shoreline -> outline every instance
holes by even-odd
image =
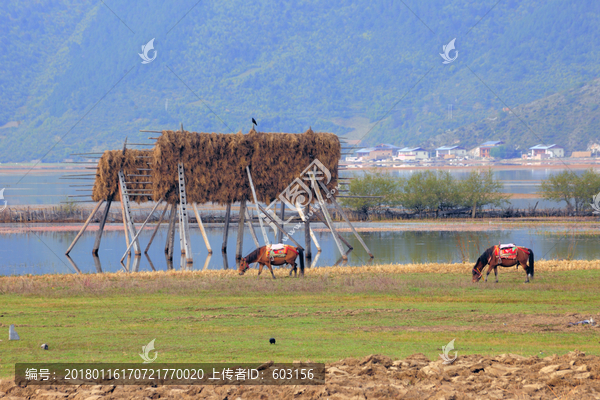
[[[574,230],[589,230],[595,228],[600,228],[600,221],[591,217],[564,217],[560,218],[548,217],[523,217],[525,218],[497,219],[451,219],[439,220],[431,219],[402,221],[396,220],[387,220],[367,222],[363,221],[353,221],[353,225],[358,232],[388,232],[411,231],[451,232],[480,232],[526,228],[537,229],[541,228],[548,229],[559,229],[563,231]],[[32,232],[78,232],[81,228],[81,222],[30,222],[26,223],[0,223],[0,235],[18,234]],[[122,222],[106,222],[104,231],[123,231],[124,227]],[[310,222],[315,232],[330,232],[321,221]],[[337,231],[346,233],[352,230],[340,221],[334,221],[334,226]],[[216,222],[204,222],[204,228],[222,228],[224,223]],[[100,225],[96,222],[91,222],[86,231],[94,232],[98,230]],[[156,227],[156,222],[152,222],[143,227],[145,231],[152,230]],[[191,222],[190,229],[198,229],[196,222]],[[230,229],[238,229],[232,221]],[[254,221],[253,226],[258,227],[258,222]],[[163,221],[161,229],[167,226]]]

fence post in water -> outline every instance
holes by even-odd
[[[81,229],[67,250],[65,254],[68,255],[82,235],[91,221],[93,217],[104,201],[105,200],[100,200],[95,207],[91,213]]]
[[[236,264],[242,258],[243,244],[244,226],[245,218],[246,200],[241,200],[239,208],[239,213],[238,230],[237,234],[236,253]]]
[[[110,196],[107,201],[104,212],[101,218],[99,228],[96,235],[95,241],[92,252],[93,256],[97,256],[99,249],[103,232],[112,202],[112,196]]]
[[[228,234],[230,218],[231,207],[231,203],[228,203],[226,209],[223,238],[222,249],[222,253],[226,253],[227,247]]]

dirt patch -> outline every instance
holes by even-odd
[[[415,332],[462,332],[466,331],[489,332],[534,333],[563,333],[567,332],[590,333],[600,334],[600,324],[596,323],[593,325],[576,324],[577,322],[589,319],[590,315],[571,313],[561,315],[551,314],[496,314],[490,315],[477,313],[477,317],[478,325],[455,325],[413,326],[374,326],[357,328],[357,330],[368,332],[408,331]],[[600,314],[593,316],[595,321],[600,320]]]
[[[478,355],[460,356],[451,365],[444,365],[441,359],[430,360],[422,354],[415,354],[403,360],[396,360],[380,355],[373,355],[360,359],[347,358],[327,365],[326,384],[319,386],[87,386],[31,386],[23,388],[15,386],[13,381],[7,380],[0,382],[0,396],[14,399],[35,398],[100,399],[160,398],[177,399],[378,399],[400,398],[413,399],[429,398],[443,399],[536,399],[555,398],[600,399],[600,358],[575,351],[563,356],[552,356],[543,358],[506,354],[491,357]]]

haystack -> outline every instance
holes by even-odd
[[[138,197],[133,200],[138,202],[163,199],[173,204],[179,201],[178,184],[178,162],[184,165],[187,201],[202,204],[210,202],[224,204],[253,199],[246,170],[249,165],[259,201],[269,203],[291,184],[311,162],[317,159],[330,171],[332,178],[328,185],[329,189],[336,187],[338,174],[337,168],[341,153],[340,142],[336,135],[329,133],[315,133],[310,129],[303,134],[269,133],[256,132],[253,128],[246,136],[240,132],[236,134],[202,133],[175,131],[166,131],[157,139],[154,149],[143,154],[152,158],[135,159],[140,154],[128,149],[124,157],[120,151],[106,152],[101,159],[93,197],[98,200],[112,195],[118,196],[118,175],[119,165],[123,165],[125,174],[139,174],[136,168],[144,168],[145,162],[149,159],[152,177],[152,198]],[[140,186],[128,185],[133,191]]]
[[[152,151],[146,150],[136,150],[126,149],[125,152],[118,150],[105,151],[98,162],[98,166],[92,197],[94,201],[106,200],[112,196],[114,201],[120,201],[118,172],[122,169],[124,173],[127,182],[147,182],[151,181],[150,171],[143,171],[143,169],[150,169],[148,163],[151,162]],[[128,183],[127,187],[131,193],[143,193],[139,190],[146,189],[152,189],[152,185],[134,184]],[[144,202],[153,201],[150,191],[148,196],[132,196],[131,199],[139,203]],[[146,177],[132,176],[134,175],[149,175]]]

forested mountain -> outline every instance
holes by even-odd
[[[62,160],[75,151],[93,151],[120,147],[126,135],[134,142],[147,137],[140,129],[174,129],[182,122],[187,130],[224,132],[249,131],[251,117],[256,118],[262,131],[300,132],[312,128],[363,138],[365,143],[387,142],[402,145],[434,143],[448,139],[467,142],[474,137],[487,138],[491,128],[473,123],[500,115],[502,108],[530,103],[580,86],[600,76],[600,3],[595,1],[435,0],[326,1],[306,0],[270,2],[195,0],[170,1],[110,0],[91,2],[80,0],[40,0],[33,2],[6,0],[0,6],[0,152],[0,161]],[[570,125],[546,124],[541,131],[544,141],[559,142],[558,138],[577,130]],[[453,63],[443,64],[439,52],[454,37],[458,57]],[[138,54],[153,37],[156,60],[145,65]],[[552,112],[567,113],[576,96],[566,96]],[[565,147],[586,146],[582,135],[572,135]],[[538,137],[523,137],[524,145],[539,143]],[[589,128],[584,136],[592,133],[594,124],[582,120]]]

